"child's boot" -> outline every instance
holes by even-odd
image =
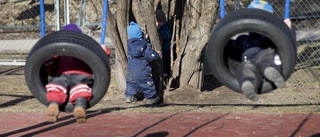
[[[245,94],[248,99],[252,101],[256,101],[257,99],[257,92],[259,87],[261,83],[261,76],[260,76],[256,67],[251,61],[244,61],[246,62],[242,62],[238,67],[236,75],[238,81],[241,89],[242,93]]]
[[[279,55],[276,54],[274,49],[269,48],[261,51],[260,53],[256,58],[256,63],[258,66],[260,70],[262,70],[264,77],[270,81],[278,88],[282,88],[285,86],[285,82],[284,78],[281,73],[281,67],[282,63],[280,59]]]
[[[130,103],[135,102],[137,101],[137,97],[133,95],[126,95],[126,103]]]
[[[47,107],[47,112],[46,112],[47,114],[48,122],[56,122],[60,111],[59,110],[59,105],[58,103],[54,101],[50,101],[49,104],[48,109]]]
[[[149,105],[158,104],[160,100],[159,96],[155,95],[157,96],[150,98],[147,99],[146,104]]]
[[[268,67],[264,70],[264,74],[266,78],[274,83],[277,88],[281,88],[285,87],[285,81],[282,75],[276,68],[272,67]]]
[[[86,111],[87,103],[87,99],[82,97],[80,97],[76,99],[75,102],[75,107],[73,112],[74,116],[76,119],[77,123],[85,123],[86,121]]]

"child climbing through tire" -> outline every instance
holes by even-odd
[[[236,77],[241,87],[242,92],[246,95],[248,99],[253,100],[251,101],[257,100],[256,96],[259,89],[262,85],[263,79],[266,79],[272,83],[278,88],[284,88],[285,84],[284,76],[283,78],[282,73],[281,67],[282,63],[279,56],[276,52],[274,48],[275,47],[271,41],[267,38],[261,35],[257,40],[252,39],[253,35],[260,35],[258,34],[253,34],[249,33],[249,35],[242,35],[237,38],[235,42],[244,48],[241,57],[241,62],[236,70]]]
[[[257,100],[257,95],[259,90],[262,86],[264,78],[278,88],[283,88],[285,85],[285,80],[282,74],[282,63],[280,57],[276,52],[275,45],[271,40],[264,36],[256,33],[249,32],[249,35],[241,35],[236,38],[236,40],[230,40],[227,44],[227,49],[233,48],[231,50],[243,51],[233,54],[229,53],[230,57],[235,59],[241,62],[236,70],[236,78],[239,83],[242,93],[246,95],[249,100],[253,101]],[[267,1],[259,0],[254,0],[248,7],[248,9],[254,8],[257,9],[262,9],[267,11],[273,13],[273,9],[271,5]],[[284,21],[288,26],[291,30],[291,23],[290,19],[285,19]],[[238,58],[241,57],[241,59]]]
[[[51,59],[45,62],[46,71],[49,76],[51,76],[49,83],[45,87],[47,92],[46,93],[47,100],[49,104],[46,112],[47,116],[49,122],[56,122],[59,114],[59,107],[65,103],[66,103],[68,97],[71,103],[75,106],[73,112],[75,118],[78,123],[86,123],[86,110],[88,101],[92,98],[92,93],[90,85],[93,81],[92,76],[92,71],[88,65],[82,61],[76,58],[68,56],[56,56]],[[62,31],[71,31],[81,33],[82,31],[74,24],[69,24],[64,27]]]

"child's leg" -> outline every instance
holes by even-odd
[[[247,97],[249,99],[253,101],[257,100],[257,93],[262,81],[262,79],[255,65],[250,61],[246,61],[239,64],[239,65],[236,71],[236,77],[238,81],[242,91]]]
[[[83,97],[80,97],[76,99],[75,102],[75,107],[73,112],[74,116],[75,117],[77,122],[80,123],[85,123],[86,121],[86,112],[85,108],[87,107],[87,99]]]
[[[49,106],[48,107],[46,112],[47,114],[47,118],[48,122],[56,122],[58,118],[59,112],[60,112],[59,109],[59,104],[56,102],[50,102]]]
[[[283,88],[285,86],[285,82],[283,77],[281,73],[281,67],[282,63],[280,59],[279,55],[276,54],[274,49],[269,48],[263,50],[257,55],[256,60],[257,67],[260,69],[264,77],[268,80],[272,82],[276,85],[275,86],[279,88]]]
[[[51,122],[56,122],[59,114],[59,106],[65,102],[67,98],[67,79],[63,76],[59,76],[61,77],[54,78],[50,83],[46,85],[46,89],[47,91],[46,96],[49,104],[47,110],[48,121]]]
[[[143,90],[144,96],[144,97],[148,99],[147,100],[146,104],[155,104],[159,103],[160,99],[159,95],[157,95],[153,80],[150,76],[149,78],[145,78],[145,79],[138,83],[142,90]]]
[[[78,123],[85,123],[86,121],[86,110],[88,101],[92,98],[92,93],[91,89],[88,85],[89,80],[93,80],[89,76],[85,75],[74,74],[70,74],[70,102],[75,105],[74,111],[73,112],[76,119]]]
[[[138,101],[137,100],[137,94],[139,90],[139,88],[135,81],[131,80],[127,80],[129,79],[127,77],[126,90],[125,94],[126,96],[126,103],[130,103]]]
[[[170,68],[171,70],[170,65],[170,50],[163,50],[162,53],[163,64],[164,70],[163,68],[164,72],[164,76],[166,79],[169,78],[170,74]]]

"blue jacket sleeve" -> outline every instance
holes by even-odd
[[[160,58],[159,54],[152,49],[150,44],[147,44],[147,46],[145,50],[144,58],[149,62],[152,62],[159,59]]]

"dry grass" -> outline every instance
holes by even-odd
[[[320,113],[320,90],[316,89],[286,88],[265,94],[259,96],[259,100],[256,102],[251,102],[246,99],[244,95],[234,92],[223,86],[210,91],[206,91],[202,92],[186,88],[165,93],[165,99],[164,104],[151,107],[146,106],[143,101],[130,104],[124,103],[124,93],[118,89],[114,77],[111,81],[108,92],[100,102],[87,111],[111,111],[134,112],[156,113],[167,112],[171,113],[186,112],[221,112],[225,113],[229,112],[264,113]],[[24,75],[22,70],[10,73],[6,73],[6,75],[0,75],[1,79],[0,85],[1,89],[0,94],[0,112],[45,112],[46,108],[47,107],[34,98],[25,83]],[[0,72],[4,72],[2,68]]]

